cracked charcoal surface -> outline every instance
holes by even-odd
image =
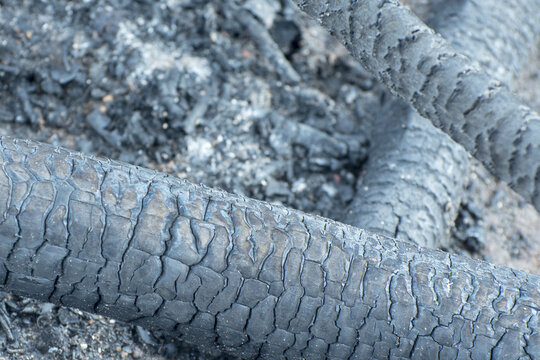
[[[58,1],[2,1],[0,13],[0,133],[39,140],[166,171],[193,181],[335,218],[352,198],[367,155],[368,143],[364,130],[381,107],[380,86],[323,30],[308,21],[287,1],[247,1],[238,5],[250,11],[257,20],[262,12],[274,21],[260,21],[301,79],[300,84],[288,83],[283,68],[276,66],[280,57],[271,43],[262,49],[236,20],[233,11],[219,2],[193,0],[143,1],[131,2],[113,0],[76,2]],[[7,295],[7,307],[19,344],[11,344],[0,330],[0,357],[12,358],[155,358],[210,359],[220,354],[203,354],[158,332],[148,332],[87,313]],[[500,263],[511,261],[529,271],[538,270],[538,262],[530,261],[540,229],[540,219],[526,206],[520,206],[507,189],[500,189],[501,195],[492,201],[494,182],[480,172],[484,183],[469,187],[470,201],[484,209],[485,226],[490,235],[505,240],[503,249],[486,249],[475,255]],[[520,230],[524,236],[511,240]],[[527,95],[533,94],[534,86],[529,86]],[[490,228],[502,220],[507,224]]]
[[[444,358],[477,358],[489,353],[494,358],[512,356],[534,358],[540,351],[537,345],[540,276],[412,245],[291,209],[195,185],[180,179],[123,163],[89,157],[63,149],[28,141],[3,138],[1,142],[0,209],[6,215],[2,224],[0,287],[24,295],[113,317],[129,323],[168,331],[188,342],[243,358],[335,359],[408,357],[425,358],[435,351],[447,353]]]
[[[476,63],[454,49],[445,39],[423,23],[406,7],[395,1],[383,1],[371,0],[360,2],[339,1],[335,2],[296,0],[297,5],[330,31],[350,50],[351,54],[394,93],[413,106],[417,111],[463,146],[478,159],[496,176],[506,182],[539,210],[540,206],[540,115],[528,107],[503,84],[487,75]]]
[[[397,100],[383,112],[371,134],[370,156],[366,166],[366,175],[360,179],[358,195],[350,205],[345,222],[399,239],[405,239],[430,248],[448,247],[451,227],[457,216],[464,186],[468,180],[469,164],[465,150],[421,116],[412,108]],[[540,2],[499,1],[495,3],[451,2],[433,0],[428,3],[412,2],[413,10],[419,10],[429,26],[440,33],[458,50],[480,65],[487,73],[508,85],[513,85],[515,79],[529,59],[539,37],[540,27],[528,14],[540,12]],[[476,227],[471,227],[471,231],[478,233],[475,237],[461,234],[459,238],[468,249],[475,251],[478,247],[465,244],[471,239],[481,237],[482,232]],[[500,17],[505,14],[506,22]],[[409,164],[405,167],[398,164]]]

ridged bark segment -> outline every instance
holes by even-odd
[[[168,330],[186,341],[204,347],[214,347],[241,358],[340,359],[432,358],[437,353],[440,358],[536,357],[540,354],[539,339],[540,277],[474,260],[418,247],[315,216],[195,185],[167,175],[125,164],[96,158],[33,142],[1,138],[0,146],[0,289],[106,315],[131,323]]]
[[[470,0],[447,1],[443,0],[430,0],[426,23],[450,42],[456,50],[468,56],[475,61],[490,75],[506,84],[511,85],[526,63],[530,60],[530,56],[537,44],[540,28],[540,24],[532,14],[537,14],[540,10],[540,0],[502,0],[491,2],[486,1]]]
[[[396,238],[415,242],[421,246],[436,247],[449,245],[450,230],[455,220],[469,169],[467,155],[464,149],[422,117],[413,109],[398,99],[385,108],[372,131],[370,153],[365,175],[361,179],[357,195],[349,207],[346,223]],[[425,17],[430,25],[461,52],[480,64],[487,73],[510,85],[528,58],[537,42],[540,26],[529,14],[540,13],[540,1],[499,1],[495,2],[475,1],[447,1],[433,0],[428,3],[422,3]]]
[[[295,0],[296,4],[304,11],[316,19],[342,42],[356,59],[392,91],[414,107],[419,114],[430,120],[479,160],[496,176],[505,181],[540,211],[540,116],[525,105],[505,86],[490,77],[471,59],[458,52],[439,35],[417,18],[412,11],[395,0]]]
[[[401,101],[395,99],[385,106],[372,131],[370,153],[364,174],[358,183],[356,195],[347,210],[346,223],[384,235],[431,248],[436,248],[449,245],[450,231],[457,215],[468,173],[468,156],[463,148]]]

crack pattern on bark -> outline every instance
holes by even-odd
[[[2,138],[0,156],[4,171],[0,173],[0,288],[19,294],[92,311],[132,323],[171,331],[184,340],[202,347],[214,347],[242,358],[380,358],[398,357],[426,358],[437,352],[441,358],[481,358],[487,355],[532,358],[540,352],[539,330],[540,277],[474,260],[418,247],[315,216],[191,184],[167,175],[108,160],[103,160],[32,142]],[[46,217],[65,219],[46,226]],[[33,234],[17,241],[19,231]],[[56,195],[67,188],[73,189],[64,196]]]
[[[479,160],[496,176],[507,183],[540,211],[540,116],[525,105],[505,86],[489,77],[475,62],[455,50],[439,35],[421,21],[407,8],[395,0],[334,0],[330,1],[316,0],[294,0],[300,9],[316,19],[346,46],[353,56],[393,92],[410,104],[422,115],[460,144]]]
[[[409,106],[397,98],[384,108],[371,134],[371,147],[364,175],[360,180],[356,197],[349,207],[344,222],[355,226],[399,239],[415,242],[419,245],[436,248],[449,246],[450,230],[456,218],[464,186],[469,175],[469,161],[465,150],[454,142]],[[478,62],[487,73],[510,85],[532,52],[540,34],[540,24],[528,14],[540,12],[540,1],[511,1],[503,0],[495,2],[453,1],[434,0],[429,2],[424,16],[431,27],[439,32],[461,52]],[[501,20],[501,14],[506,14],[507,21]]]

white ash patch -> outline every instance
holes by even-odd
[[[116,37],[116,42],[139,52],[142,60],[138,62],[133,73],[129,75],[130,80],[144,83],[146,79],[150,78],[152,74],[155,70],[166,70],[175,67],[184,72],[189,72],[195,75],[197,79],[202,82],[209,78],[212,74],[212,70],[207,59],[195,56],[188,53],[183,53],[172,44],[168,44],[163,42],[146,42],[137,35],[137,25],[129,21],[124,21],[119,24],[119,28]]]

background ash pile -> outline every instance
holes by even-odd
[[[41,1],[0,1],[0,134],[38,140],[169,172],[195,182],[337,219],[355,194],[355,186],[368,156],[370,128],[389,95],[323,30],[303,17],[288,0],[207,1],[203,0],[129,1],[125,0]],[[17,343],[10,342],[7,335],[0,331],[0,358],[146,358],[179,357],[185,359],[219,356],[202,354],[160,334],[120,325],[98,316],[4,295],[0,311],[10,316]],[[474,255],[537,272],[540,246],[531,239],[540,239],[540,220],[537,213],[517,200],[504,185],[496,184],[481,168],[474,173],[454,233],[457,251],[473,251]],[[526,86],[533,76],[522,77],[527,98],[537,86]],[[485,241],[491,238],[501,239],[499,244]]]
[[[27,2],[27,9],[4,5],[2,21],[2,99],[0,103],[0,119],[5,123],[29,124],[40,140],[66,144],[65,135],[83,134],[69,146],[88,153],[94,153],[140,165],[159,167],[191,180],[257,198],[283,202],[307,211],[335,217],[333,210],[351,199],[358,168],[366,158],[366,109],[376,109],[378,100],[373,90],[374,84],[354,62],[332,43],[316,48],[301,45],[303,37],[322,38],[324,31],[316,28],[302,34],[298,14],[290,4],[283,8],[277,0],[259,1],[251,0],[241,8],[230,1],[217,2],[199,1],[122,2]]]

